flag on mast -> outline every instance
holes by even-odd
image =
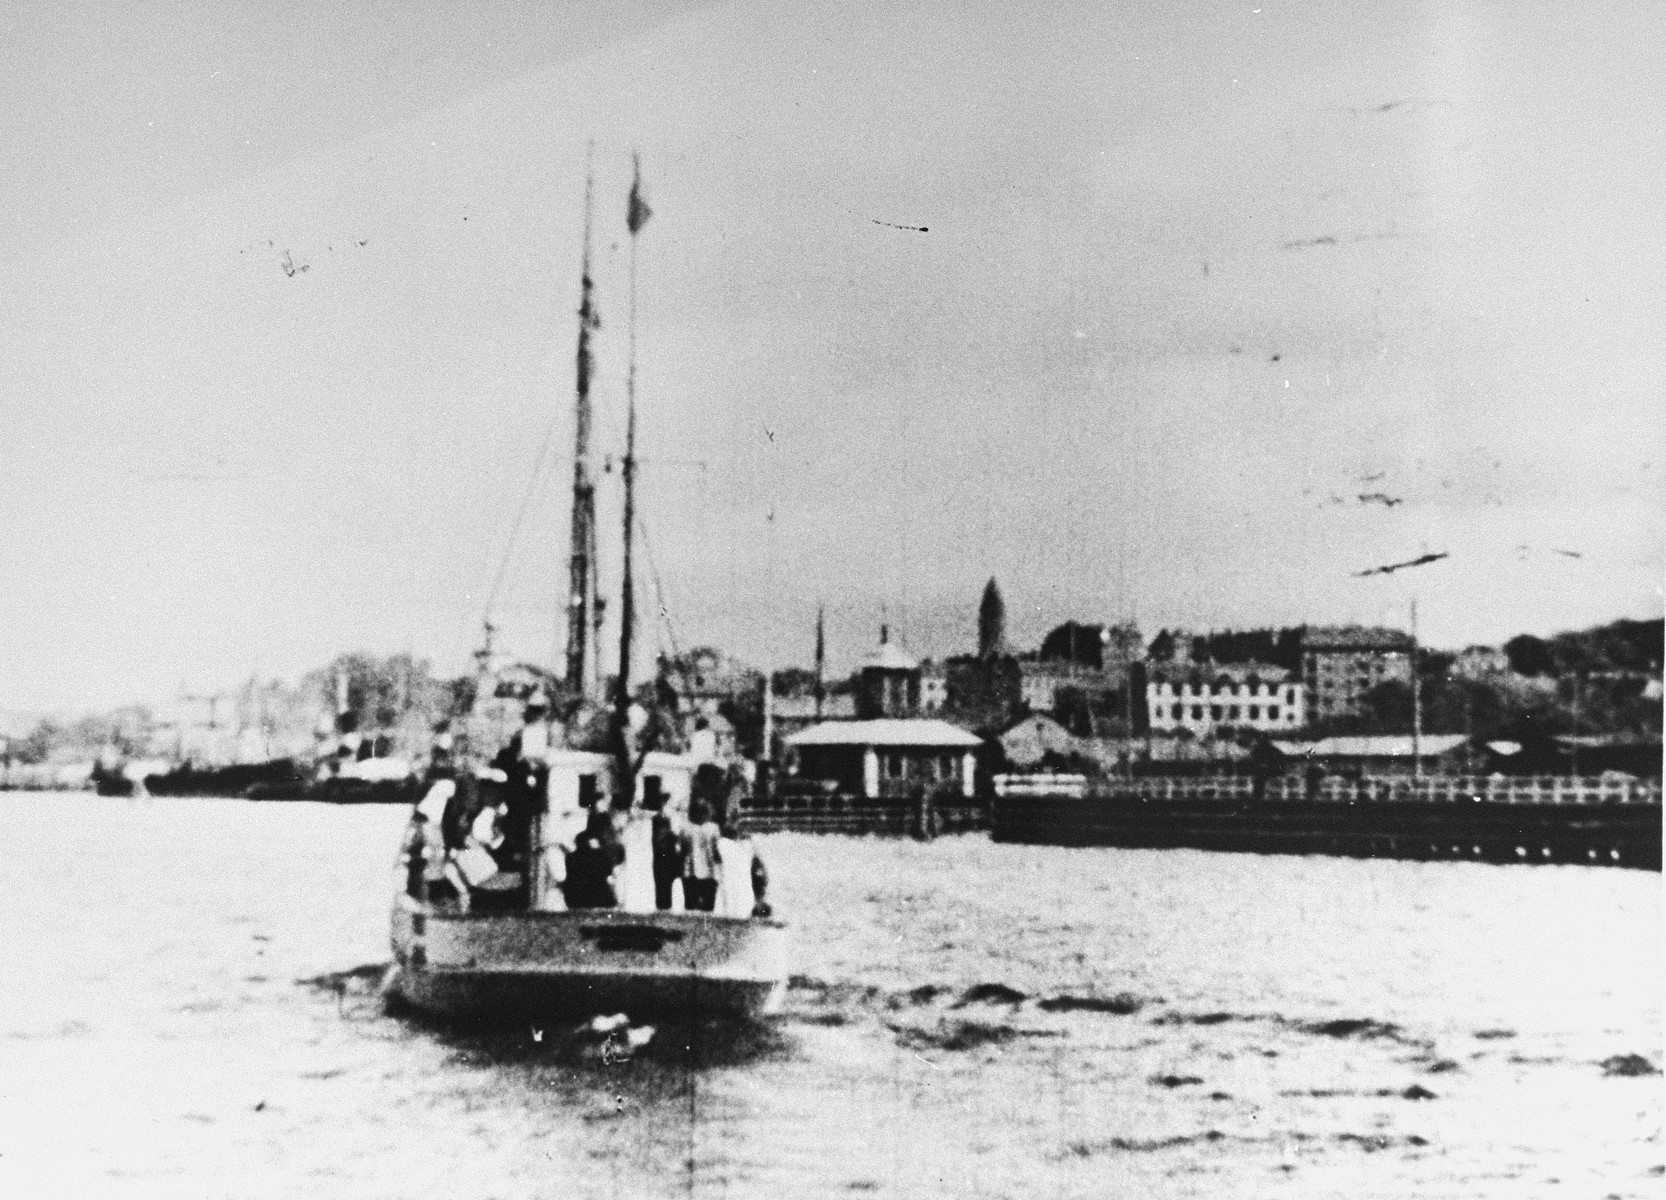
[[[633,155],[633,181],[629,196],[627,219],[627,225],[630,233],[634,236],[643,228],[652,214],[652,210],[643,197],[640,170],[639,158]]]

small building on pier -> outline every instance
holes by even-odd
[[[880,718],[865,720],[826,722],[812,726],[786,738],[789,777],[834,785],[839,791],[871,799],[906,799],[918,794],[956,794],[967,798],[974,795],[976,756],[983,740],[945,721],[928,718]]]

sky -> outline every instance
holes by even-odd
[[[1650,3],[943,4],[636,3],[232,3],[14,4],[0,14],[0,263],[0,418],[7,433],[0,485],[0,709],[80,711],[300,674],[347,650],[413,653],[460,672],[490,614],[509,653],[553,664],[561,645],[585,164],[594,175],[599,370],[596,388],[605,584],[614,587],[630,300],[625,202],[636,152],[654,215],[636,245],[643,651],[715,643],[762,667],[809,663],[817,606],[826,606],[831,666],[854,667],[885,623],[917,655],[970,648],[983,582],[998,579],[1018,646],[1069,618],[1203,629],[1306,622],[1408,624],[1414,598],[1424,641],[1450,647],[1662,613],[1662,396],[1666,391],[1666,147],[1666,9]],[[1358,572],[1436,552],[1448,558],[1388,575]]]

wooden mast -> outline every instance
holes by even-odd
[[[629,268],[629,316],[626,447],[622,465],[624,489],[619,668],[614,718],[618,756],[619,786],[614,806],[632,807],[635,799],[635,773],[629,738],[630,674],[634,620],[633,571],[632,549],[634,538],[635,510],[634,504],[636,409],[637,244],[639,233],[651,213],[641,193],[639,156],[633,154],[633,178],[627,213],[627,224],[631,237]]]
[[[574,471],[570,553],[570,583],[567,622],[566,677],[580,702],[594,699],[596,688],[596,651],[594,636],[599,610],[596,594],[596,545],[594,485],[590,477],[589,446],[591,423],[590,386],[593,364],[590,342],[591,332],[600,326],[594,305],[591,266],[592,180],[587,159],[587,171],[576,374]]]

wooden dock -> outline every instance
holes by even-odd
[[[776,797],[773,803],[748,805],[740,810],[737,821],[745,833],[796,832],[851,835],[924,836],[987,829],[988,825],[987,807],[974,802],[950,805],[932,802],[923,819],[919,804],[903,800],[879,800],[844,794],[820,796]]]
[[[1603,865],[1661,870],[1662,807],[1659,781],[1574,778],[1381,777],[1360,779],[1279,777],[1258,782],[1248,777],[1130,779],[1040,789],[1023,777],[997,776],[991,826],[995,840],[1047,844],[1168,848],[1510,863]]]

